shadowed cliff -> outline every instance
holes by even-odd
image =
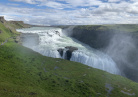
[[[137,52],[138,46],[138,25],[131,25],[126,24],[122,25],[96,25],[78,26],[74,27],[73,32],[70,33],[72,33],[71,36],[77,39],[82,42],[87,44],[93,48],[98,49],[102,51],[112,57],[112,58],[116,63],[122,72],[122,75],[128,78],[138,82],[138,74],[137,76],[138,70],[138,60],[137,62],[138,54],[138,50]]]

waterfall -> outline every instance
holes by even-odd
[[[23,41],[23,45],[29,48],[30,48],[35,51],[38,52],[43,55],[51,57],[58,58],[67,59],[67,52],[69,51],[69,48],[65,48],[68,46],[75,47],[78,49],[72,50],[68,53],[72,56],[69,58],[68,59],[71,61],[79,62],[89,66],[103,70],[113,74],[120,74],[120,72],[115,63],[108,55],[104,54],[104,53],[92,48],[87,45],[80,42],[72,38],[65,35],[62,31],[63,30],[59,28],[49,27],[31,27],[33,28],[17,29],[18,33],[19,32],[25,33],[29,35],[30,33],[37,34],[38,36],[39,41],[37,45],[36,44],[34,45],[31,44],[34,40],[33,41],[30,39],[34,37],[25,37],[24,36],[24,40],[27,38],[29,38],[26,40],[28,41]],[[60,48],[60,52],[58,51]],[[28,40],[29,39],[31,40]]]
[[[73,54],[71,58],[71,61],[74,61],[82,63],[92,67],[100,69],[108,72],[114,74],[119,74],[119,70],[118,70],[116,65],[114,61],[108,56],[101,53],[97,53],[96,55],[96,53],[93,55],[88,55],[83,52],[80,52],[76,51],[74,52],[73,53]]]

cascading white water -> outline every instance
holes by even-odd
[[[17,29],[18,32],[27,33],[34,33],[38,34],[39,38],[39,44],[37,45],[30,46],[30,43],[32,42],[24,43],[23,44],[23,45],[34,50],[34,51],[38,52],[43,55],[56,58],[65,58],[66,49],[65,48],[67,46],[71,46],[79,48],[73,52],[70,60],[73,61],[79,62],[85,64],[89,66],[103,70],[113,74],[120,74],[120,72],[115,63],[109,56],[99,51],[89,47],[89,46],[78,41],[72,38],[65,35],[64,34],[60,28],[46,27],[33,27],[31,28],[21,29]],[[64,49],[63,56],[61,56],[59,52],[57,50],[62,48],[63,49]]]

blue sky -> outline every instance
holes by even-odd
[[[0,0],[0,15],[5,17],[8,20],[20,20],[30,24],[50,25],[80,25],[99,24],[138,24],[138,0]]]

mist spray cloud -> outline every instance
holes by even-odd
[[[124,33],[116,33],[112,38],[109,44],[105,49],[105,51],[108,55],[112,57],[112,58],[116,63],[120,69],[122,73],[122,75],[123,75],[136,81],[138,81],[138,76],[136,75],[138,71],[137,66],[138,68],[138,59],[137,61],[138,56],[138,52],[137,48],[138,49],[136,45],[136,41],[133,35],[132,34]]]

